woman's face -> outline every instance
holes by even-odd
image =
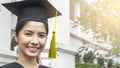
[[[18,36],[15,36],[16,43],[17,42],[18,42],[20,50],[20,54],[21,53],[27,56],[31,57],[35,57],[44,49],[46,42],[47,35],[46,32],[45,24],[40,22],[30,21],[28,21],[23,27],[20,31]]]

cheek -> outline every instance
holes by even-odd
[[[41,47],[45,47],[46,43],[46,38],[44,39],[39,40],[41,45],[43,46]]]
[[[23,35],[22,34],[19,38],[18,42],[19,46],[21,46],[28,45],[30,41],[30,38],[26,37]]]

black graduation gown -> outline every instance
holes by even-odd
[[[23,66],[16,62],[12,62],[14,63],[5,64],[7,65],[0,66],[0,68],[25,68]],[[42,66],[44,65],[39,65],[39,67],[37,68],[48,68],[50,67]]]

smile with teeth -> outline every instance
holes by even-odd
[[[28,49],[32,52],[38,52],[36,51],[40,49],[40,47],[39,47],[27,46]]]

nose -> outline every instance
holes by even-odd
[[[33,36],[31,40],[31,44],[34,45],[38,45],[39,44],[38,37],[37,36]]]

